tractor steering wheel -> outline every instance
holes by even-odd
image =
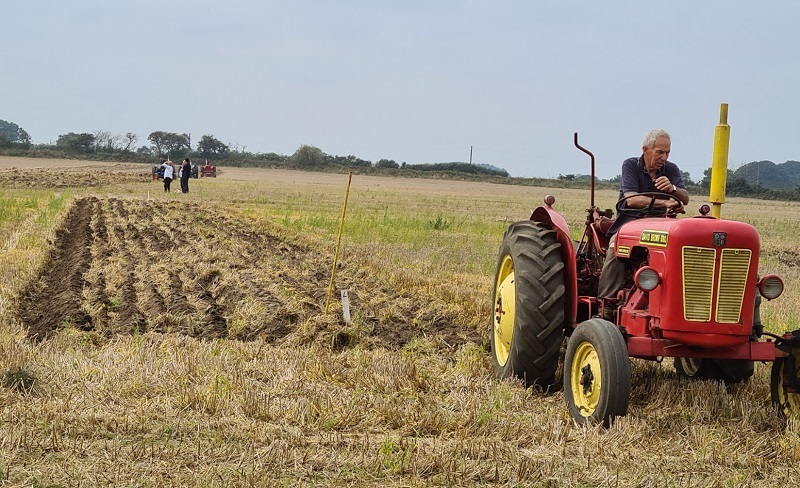
[[[646,217],[663,217],[668,215],[672,215],[682,212],[677,211],[673,208],[669,208],[664,205],[655,206],[655,202],[660,199],[670,199],[674,200],[680,204],[682,209],[683,202],[673,194],[658,192],[644,192],[640,193],[630,194],[619,199],[616,205],[617,215],[624,215],[636,219]],[[639,196],[645,196],[651,198],[650,204],[646,207],[642,208],[634,208],[628,207],[624,204],[630,199]]]

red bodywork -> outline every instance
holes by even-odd
[[[617,257],[629,258],[633,267],[649,266],[657,271],[660,278],[659,285],[649,293],[634,287],[622,290],[617,316],[617,324],[624,333],[630,356],[652,359],[658,357],[692,357],[742,359],[769,361],[784,355],[771,341],[751,341],[760,244],[758,232],[749,224],[703,216],[689,218],[644,218],[627,223],[619,230],[616,247]],[[547,223],[556,231],[565,267],[565,312],[568,323],[567,334],[582,321],[597,313],[600,302],[595,295],[583,295],[578,276],[589,274],[579,264],[566,220],[548,204],[534,210],[530,220]],[[684,291],[688,283],[693,281],[705,298],[702,314],[708,313],[708,317],[698,318],[690,308],[696,304],[686,305]],[[588,224],[584,237],[597,247],[607,243],[607,239]],[[722,280],[723,248],[726,256],[735,256],[736,267],[724,266],[729,276],[734,276],[736,283],[732,286],[728,280]],[[701,254],[700,274],[707,282],[700,280],[692,262],[693,254]],[[718,308],[725,308],[721,312],[728,320],[718,320]],[[690,303],[697,293],[690,291]]]
[[[648,293],[636,289],[622,309],[621,321],[630,335],[669,339],[688,345],[702,347],[727,347],[747,342],[752,331],[754,303],[757,281],[759,237],[753,226],[740,222],[721,220],[708,217],[697,217],[688,219],[641,219],[628,223],[621,228],[617,239],[617,257],[620,249],[629,248],[630,254],[635,253],[637,247],[646,249],[648,264],[661,274],[661,285]],[[751,252],[741,307],[737,323],[715,321],[717,299],[723,285],[718,281],[721,253],[715,252],[713,283],[717,285],[711,290],[710,320],[704,322],[687,320],[684,315],[683,248],[689,246],[712,250],[720,250],[723,246],[713,244],[713,235],[724,233],[726,241],[723,248],[746,250]],[[664,244],[655,245],[641,242],[654,235],[666,237]]]
[[[201,167],[201,169],[200,174],[201,172],[201,177],[212,177],[216,178],[216,167],[213,165],[207,164]]]

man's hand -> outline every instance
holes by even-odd
[[[660,176],[653,182],[657,190],[662,192],[671,194],[675,191],[675,187],[671,181],[665,176]]]

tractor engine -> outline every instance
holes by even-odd
[[[758,280],[759,234],[750,224],[700,215],[689,219],[644,218],[627,223],[619,231],[616,251],[618,258],[627,259],[634,270],[633,279],[635,286],[624,292],[620,300],[619,323],[630,335],[670,340],[688,346],[703,348],[721,348],[739,345],[749,341],[753,332],[754,306],[758,290],[767,299],[776,298],[782,290],[782,281],[774,275]]]

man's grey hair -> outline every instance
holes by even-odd
[[[671,141],[669,133],[662,129],[653,129],[646,134],[644,138],[642,146],[648,148],[652,148],[656,140],[660,137],[665,137]]]

